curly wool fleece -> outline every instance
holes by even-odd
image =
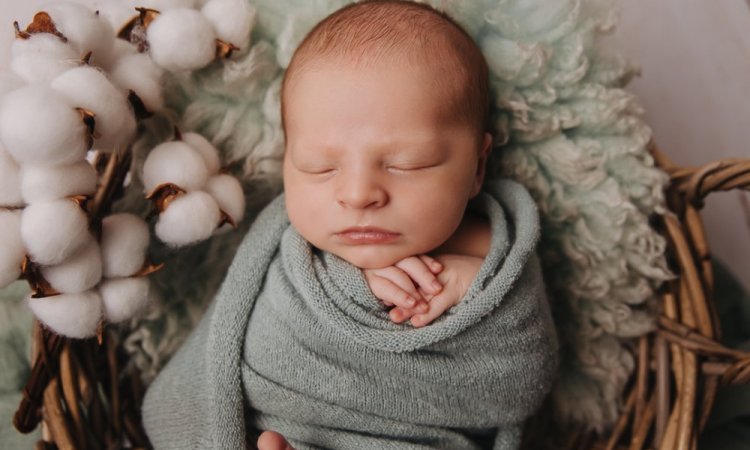
[[[598,36],[614,27],[616,10],[612,1],[578,0],[437,0],[429,2],[449,13],[463,25],[483,49],[490,67],[499,147],[491,161],[489,175],[502,175],[516,179],[528,188],[539,205],[542,218],[541,256],[563,353],[561,376],[552,394],[558,417],[599,430],[615,422],[625,384],[634,364],[629,348],[634,338],[653,329],[656,305],[654,288],[670,276],[664,259],[665,241],[648,225],[651,214],[665,212],[662,190],[667,181],[646,150],[651,134],[633,97],[622,88],[636,71],[619,57],[598,48]],[[250,218],[278,191],[283,142],[279,111],[279,88],[283,70],[300,40],[314,24],[347,1],[256,0],[257,20],[250,42],[235,59],[218,63],[186,77],[167,80],[167,113],[184,130],[195,130],[207,136],[222,152],[223,160],[242,163]],[[241,229],[193,248],[181,250],[181,258],[170,257],[172,266],[156,276],[154,285],[162,297],[155,310],[135,325],[127,341],[132,361],[151,379],[189,332],[213,296],[248,222]],[[150,124],[151,133],[138,145],[135,164],[142,164],[145,149],[167,136],[170,129],[157,119]]]

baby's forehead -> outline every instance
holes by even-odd
[[[298,78],[310,70],[327,65],[334,67],[352,67],[364,71],[387,65],[406,65],[419,68],[420,75],[449,110],[474,122],[478,128],[484,128],[487,118],[488,88],[487,67],[481,52],[472,39],[455,21],[443,13],[423,4],[396,0],[380,0],[354,3],[330,15],[313,28],[297,49],[287,69],[282,86],[281,98],[282,124],[285,124],[287,101],[295,101],[295,95],[291,95]]]

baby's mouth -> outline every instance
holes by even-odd
[[[381,244],[390,242],[396,239],[399,235],[399,233],[375,227],[352,227],[336,233],[334,235],[345,243],[356,245]]]

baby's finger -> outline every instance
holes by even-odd
[[[422,298],[428,302],[432,300],[432,298],[437,294],[432,294],[424,291],[420,286],[418,289],[418,292],[421,297]]]
[[[406,272],[395,266],[391,266],[373,271],[375,275],[388,280],[406,292],[415,299],[419,299],[419,293],[411,277]]]
[[[434,297],[429,303],[429,311],[422,314],[417,314],[411,317],[410,321],[413,326],[419,328],[429,324],[453,306],[454,306],[455,302],[451,295],[447,293],[443,293]]]
[[[442,285],[428,266],[421,258],[415,256],[406,258],[396,263],[396,267],[402,270],[418,285],[427,293],[436,294],[442,290]]]
[[[430,256],[425,254],[422,254],[418,256],[427,267],[431,270],[433,274],[437,274],[441,272],[444,266],[438,261]]]
[[[395,307],[389,311],[389,316],[391,320],[395,323],[401,323],[411,318],[416,314],[426,313],[430,309],[426,302],[421,301],[413,308],[407,308]]]
[[[369,284],[372,291],[375,296],[389,306],[394,305],[406,308],[410,308],[415,306],[418,300],[412,296],[396,284],[389,279],[377,275],[372,277]]]

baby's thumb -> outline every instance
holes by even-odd
[[[257,443],[258,450],[294,450],[293,448],[282,435],[276,432],[272,431],[264,431],[260,436]]]

